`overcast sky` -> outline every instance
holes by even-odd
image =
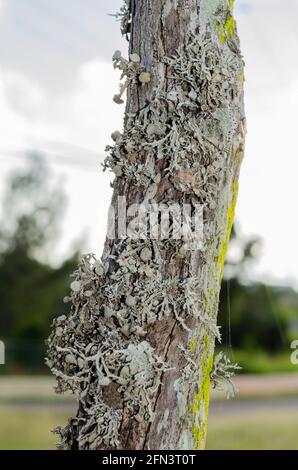
[[[122,127],[123,107],[113,103],[112,98],[118,88],[119,74],[112,69],[111,56],[116,48],[126,52],[126,42],[121,37],[118,23],[108,14],[117,11],[122,2],[117,0],[0,0],[0,198],[8,172],[24,163],[24,151],[36,149],[43,152],[57,175],[63,176],[69,203],[62,234],[55,258],[67,253],[73,241],[83,233],[87,236],[84,250],[100,254],[105,234],[107,213],[111,192],[109,185],[110,176],[101,172],[99,163],[103,161],[105,145],[110,142],[111,132]],[[237,219],[244,235],[258,234],[263,240],[262,255],[256,267],[256,275],[298,285],[298,252],[296,245],[298,224],[296,212],[298,155],[297,149],[298,69],[298,4],[297,0],[236,0],[236,15],[246,67],[246,109],[248,124],[247,149],[241,175]]]

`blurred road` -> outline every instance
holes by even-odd
[[[251,411],[275,409],[286,410],[293,409],[298,410],[298,374],[292,373],[290,374],[250,375],[246,375],[235,377],[235,384],[238,391],[236,398],[227,400],[224,393],[212,390],[211,397],[210,414],[230,413],[246,413]],[[3,409],[6,405],[11,405],[15,408],[38,410],[38,409],[68,412],[72,412],[75,408],[75,400],[70,394],[60,395],[56,395],[54,391],[55,381],[51,376],[0,376],[0,405]]]
[[[211,401],[210,408],[210,416],[221,414],[237,414],[254,413],[260,411],[283,412],[281,411],[287,412],[291,410],[298,412],[298,396],[296,397],[285,397],[281,398],[277,397],[259,398],[257,397],[253,399],[239,399],[227,400],[225,401],[221,400]]]
[[[207,449],[298,449],[297,429],[298,415],[298,374],[286,374],[250,376],[240,376],[234,381],[240,392],[235,399],[226,400],[224,393],[212,391],[210,409],[209,428],[207,444]],[[69,417],[75,412],[76,404],[72,396],[68,395],[55,395],[54,390],[54,381],[52,377],[16,377],[0,377],[0,449],[54,449],[58,438],[49,431],[58,425],[65,425]]]

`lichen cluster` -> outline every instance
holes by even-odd
[[[166,92],[161,92],[146,106],[135,115],[129,116],[124,132],[114,134],[116,145],[106,147],[109,154],[105,162],[105,168],[109,167],[118,177],[123,177],[137,185],[145,186],[154,182],[156,178],[168,180],[170,185],[182,193],[190,194],[198,201],[213,210],[217,207],[218,190],[221,186],[220,182],[225,174],[225,163],[232,150],[232,143],[239,129],[239,121],[235,118],[234,101],[233,97],[238,95],[241,85],[238,78],[242,72],[243,64],[238,52],[233,52],[229,47],[223,51],[222,47],[211,39],[198,36],[191,39],[188,45],[181,47],[173,57],[163,59],[168,66],[171,82]],[[128,70],[136,70],[133,61],[130,66],[126,64]],[[162,161],[162,172],[155,170]],[[131,83],[136,82],[131,78]]]
[[[120,104],[124,103],[122,97],[129,85],[133,86],[138,82],[141,84],[150,83],[150,75],[140,64],[141,59],[139,55],[135,53],[131,55],[129,61],[125,59],[122,55],[120,51],[115,51],[113,58],[114,69],[119,69],[122,73],[120,79],[126,78],[125,82],[120,85],[120,90],[119,94],[114,95],[113,99],[115,103]],[[117,132],[112,134],[112,138],[117,142],[117,141],[121,134]]]
[[[150,399],[159,385],[159,376],[167,367],[156,357],[150,344],[142,339],[146,334],[142,326],[156,320],[154,309],[158,310],[162,299],[152,290],[152,299],[147,298],[147,302],[143,307],[143,316],[137,313],[140,309],[139,302],[142,298],[130,294],[129,280],[131,269],[124,262],[118,273],[110,278],[106,277],[104,266],[91,255],[86,255],[82,259],[78,269],[74,274],[74,280],[71,284],[71,295],[64,300],[71,303],[71,313],[67,316],[61,316],[54,320],[52,334],[48,341],[48,364],[57,379],[57,392],[61,393],[70,390],[77,398],[85,416],[71,419],[66,429],[57,428],[57,432],[62,436],[62,446],[72,447],[74,436],[79,449],[96,448],[102,444],[109,446],[117,446],[118,430],[122,416],[121,409],[115,410],[103,401],[103,389],[114,383],[125,404],[136,420],[151,420],[153,416]],[[151,302],[155,307],[150,309]]]
[[[131,0],[124,0],[124,4],[120,7],[120,11],[113,15],[111,16],[115,16],[116,19],[120,21],[120,26],[121,32],[122,34],[127,36],[130,32],[131,28]]]
[[[208,33],[195,36],[190,33],[188,41],[171,56],[162,58],[167,71],[167,87],[151,87],[151,72],[142,65],[142,58],[134,51],[126,61],[118,50],[113,57],[114,67],[119,69],[124,82],[114,100],[121,105],[126,88],[132,91],[150,85],[153,93],[145,106],[136,112],[126,112],[124,132],[116,131],[112,134],[114,145],[107,147],[108,154],[104,166],[115,173],[114,187],[116,194],[119,188],[127,188],[128,196],[133,192],[143,198],[145,206],[151,203],[189,203],[193,208],[201,204],[204,214],[204,250],[190,251],[186,238],[148,239],[134,229],[127,236],[107,242],[102,260],[96,260],[92,254],[83,257],[71,283],[71,294],[64,300],[70,303],[70,314],[55,319],[48,343],[48,364],[57,379],[57,392],[72,391],[78,399],[79,405],[77,416],[71,419],[65,429],[57,428],[63,448],[95,449],[117,447],[124,411],[129,413],[131,419],[150,423],[154,418],[153,400],[160,385],[161,377],[169,368],[166,360],[157,356],[147,339],[148,331],[157,321],[172,318],[185,333],[189,347],[181,344],[180,353],[185,363],[175,384],[181,419],[188,414],[187,391],[196,384],[198,391],[190,408],[195,446],[206,433],[202,429],[206,418],[207,398],[213,355],[214,340],[221,337],[216,322],[219,286],[222,273],[222,253],[226,246],[231,219],[229,212],[232,178],[230,169],[233,157],[242,150],[244,135],[243,113],[241,102],[243,65],[237,40],[231,33],[223,43],[219,35],[216,41]],[[219,384],[219,373],[227,378],[229,365],[220,358],[215,364],[212,383]],[[126,35],[130,30],[130,2],[126,2],[120,14],[122,30]],[[196,366],[202,361],[206,363],[205,370]],[[224,239],[224,247],[217,243]],[[194,332],[193,323],[199,325]]]
[[[219,390],[226,390],[226,394],[227,398],[233,397],[238,392],[232,380],[234,376],[236,371],[242,368],[237,364],[232,363],[230,359],[222,352],[221,352],[216,355],[214,359],[213,368],[211,374],[211,383],[213,388],[217,388]]]

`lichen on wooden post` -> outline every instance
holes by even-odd
[[[72,449],[204,449],[206,440],[210,384],[212,374],[215,339],[220,337],[217,321],[218,300],[224,265],[237,197],[239,170],[244,151],[245,121],[243,102],[243,65],[233,12],[233,0],[127,0],[119,15],[122,32],[129,38],[129,55],[127,60],[117,50],[113,57],[114,67],[121,69],[123,84],[113,100],[120,105],[127,90],[124,130],[113,132],[114,146],[108,146],[105,167],[115,174],[111,212],[118,222],[122,215],[117,201],[121,195],[129,206],[137,204],[153,208],[156,233],[160,233],[162,223],[156,207],[174,205],[179,208],[186,204],[193,210],[199,205],[203,215],[203,246],[197,246],[183,233],[180,238],[142,237],[132,224],[133,214],[128,215],[126,223],[130,231],[107,238],[102,259],[97,261],[92,254],[83,258],[71,284],[70,315],[56,318],[49,341],[48,363],[58,382],[58,391],[72,390],[78,400],[78,411],[65,428],[57,428],[62,447]],[[228,363],[221,367],[218,359],[216,372],[227,371]],[[172,233],[175,218],[172,213]]]

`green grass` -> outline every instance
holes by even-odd
[[[207,449],[212,450],[277,450],[298,449],[297,429],[298,415],[298,411],[279,411],[247,413],[239,415],[212,416],[209,420],[209,429],[207,443]]]
[[[242,373],[265,374],[269,373],[292,372],[298,372],[298,366],[292,364],[290,360],[290,356],[292,351],[279,353],[271,355],[265,352],[261,351],[233,350],[233,355],[227,350],[227,355],[235,362],[236,362],[242,367],[242,371],[239,372]]]
[[[42,411],[22,410],[12,407],[0,407],[0,450],[39,450],[54,449],[59,438],[50,431],[58,425],[65,424],[67,420],[67,416],[62,413],[54,413],[50,411]]]

